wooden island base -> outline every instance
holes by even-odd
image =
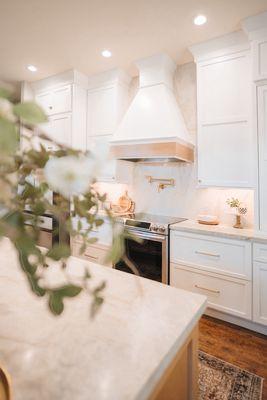
[[[198,400],[198,324],[193,330],[183,346],[176,355],[172,362],[168,367],[151,396],[150,395],[150,400]]]

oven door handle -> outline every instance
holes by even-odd
[[[138,237],[138,238],[158,241],[162,241],[162,242],[166,240],[166,236],[162,235],[154,234],[154,233],[152,234],[144,232],[139,232],[132,230],[129,232],[134,236]]]

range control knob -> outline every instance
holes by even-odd
[[[158,231],[159,230],[159,226],[157,225],[153,225],[152,228],[153,231]]]
[[[165,226],[159,226],[159,230],[158,228],[159,232],[164,233],[166,229],[165,230]]]

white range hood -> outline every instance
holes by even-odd
[[[180,110],[173,92],[173,87],[174,73],[176,66],[174,62],[165,54],[159,54],[140,60],[136,64],[140,72],[139,77],[139,88],[135,97],[117,129],[110,144],[112,153],[117,159],[121,159],[133,161],[183,161],[192,162],[194,155],[194,147],[190,139]]]

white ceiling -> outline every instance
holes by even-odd
[[[161,51],[168,52],[179,64],[193,60],[187,49],[188,46],[239,29],[241,20],[245,17],[267,10],[267,0],[0,0],[0,78],[7,81],[34,80],[72,68],[75,68],[87,74],[95,73],[115,67],[122,67],[134,75],[133,60]],[[205,26],[195,26],[192,22],[193,17],[200,13],[206,14],[208,21]],[[106,59],[101,56],[101,50],[108,48],[114,53],[112,58]],[[35,64],[38,68],[38,72],[34,74],[26,70],[27,64]]]

